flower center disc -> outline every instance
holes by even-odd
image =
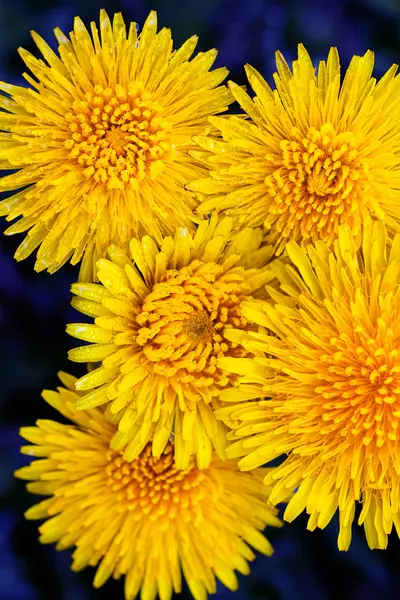
[[[178,470],[174,464],[173,445],[168,443],[162,455],[158,459],[152,456],[151,445],[147,445],[139,457],[131,462],[126,461],[118,451],[108,450],[108,464],[106,468],[107,480],[108,485],[118,494],[118,501],[136,510],[139,505],[142,514],[150,514],[154,520],[164,515],[171,519],[177,514],[177,510],[185,509],[199,502],[204,495],[204,491],[201,485],[205,478],[204,473],[197,468],[192,460],[186,469]]]
[[[322,355],[321,360],[327,367],[320,372],[320,378],[326,381],[323,385],[314,390],[325,398],[323,420],[328,423],[323,429],[324,434],[339,430],[341,437],[346,438],[350,435],[356,442],[356,438],[366,446],[373,442],[373,447],[378,448],[397,441],[398,437],[400,409],[400,352],[396,338],[393,319],[395,312],[389,303],[391,292],[387,297],[387,306],[391,310],[381,312],[374,331],[367,319],[358,318],[353,314],[353,324],[354,332],[352,336],[342,333],[340,338],[331,337],[330,344],[334,352]],[[346,307],[342,306],[342,313],[346,314]],[[381,297],[383,306],[386,301]]]
[[[110,147],[114,149],[117,155],[117,156],[121,156],[126,157],[127,154],[125,146],[128,141],[128,133],[121,128],[116,126],[112,126],[106,133],[105,137]]]
[[[206,337],[210,338],[212,334],[212,329],[213,325],[209,317],[206,313],[201,313],[197,314],[195,313],[186,320],[185,327],[186,335],[188,339],[192,339],[194,343],[195,343],[201,339]]]
[[[345,221],[351,221],[352,217],[358,210],[363,198],[369,187],[368,167],[359,155],[352,132],[337,133],[330,123],[326,123],[319,131],[312,126],[304,137],[296,127],[292,129],[293,139],[282,141],[280,145],[281,153],[280,159],[273,156],[266,157],[277,167],[265,180],[268,191],[274,201],[271,207],[271,213],[266,223],[269,227],[273,225],[288,236],[294,231],[306,238],[330,240],[338,225]]]
[[[161,117],[162,107],[151,99],[151,95],[145,91],[141,82],[134,82],[126,89],[119,84],[113,89],[95,85],[93,93],[86,93],[84,99],[73,102],[72,109],[66,116],[69,126],[69,136],[63,145],[70,151],[68,156],[82,165],[84,177],[106,185],[108,189],[121,189],[128,184],[137,187],[139,181],[148,175],[154,179],[163,169],[165,160],[171,152],[171,146],[168,140],[169,123]]]
[[[222,267],[212,263],[203,263],[195,260],[190,266],[181,269],[167,271],[162,281],[155,284],[152,291],[144,300],[141,313],[135,318],[140,327],[135,342],[142,346],[144,355],[149,362],[148,367],[155,373],[169,377],[174,376],[179,370],[186,383],[193,382],[196,377],[199,385],[212,385],[217,379],[220,384],[225,377],[217,367],[217,359],[227,354],[241,357],[245,351],[222,338],[223,329],[228,326],[243,327],[248,323],[240,314],[240,304],[243,299],[243,279],[239,272],[235,274],[224,274]]]

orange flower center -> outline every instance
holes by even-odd
[[[152,456],[151,445],[147,445],[139,457],[131,462],[127,462],[118,451],[109,450],[107,454],[108,463],[106,469],[107,483],[117,495],[117,502],[121,509],[135,510],[135,514],[139,519],[143,515],[149,515],[150,520],[156,520],[164,516],[168,519],[173,519],[178,515],[180,520],[190,519],[189,509],[200,503],[204,497],[205,491],[205,472],[198,469],[192,459],[187,469],[178,470],[174,465],[173,445],[168,443],[162,455],[158,459]]]
[[[292,131],[293,139],[280,141],[281,153],[278,157],[267,155],[267,160],[277,167],[265,180],[268,191],[273,200],[266,226],[274,226],[287,237],[300,235],[304,238],[321,239],[331,242],[340,223],[347,222],[354,228],[359,222],[359,208],[369,187],[368,176],[368,168],[364,160],[360,157],[352,132],[337,133],[331,124],[327,122],[319,131],[312,126],[304,137],[296,127]]]
[[[168,270],[162,280],[154,285],[152,292],[144,299],[141,312],[136,318],[139,328],[136,342],[143,347],[143,352],[153,373],[170,377],[178,375],[183,383],[192,383],[197,386],[226,385],[229,380],[217,367],[217,359],[222,356],[243,356],[246,351],[223,339],[223,331],[225,327],[246,328],[247,322],[240,314],[240,305],[245,296],[244,281],[239,268],[224,274],[222,267],[213,263],[204,263],[195,260],[190,266],[175,270]]]
[[[320,356],[325,369],[321,370],[319,377],[325,383],[314,390],[321,395],[329,402],[322,404],[325,411],[322,418],[328,423],[321,432],[326,433],[339,430],[342,437],[354,436],[367,446],[373,441],[377,448],[398,439],[399,433],[400,401],[400,356],[399,339],[395,332],[400,324],[399,320],[393,322],[393,313],[384,312],[378,317],[376,326],[372,328],[371,324],[355,318],[353,324],[354,332],[352,336],[341,332],[340,338],[332,337],[329,342],[334,352]]]
[[[104,88],[100,85],[95,85],[93,93],[86,93],[83,100],[77,100],[73,102],[71,111],[66,116],[69,126],[70,135],[63,145],[69,150],[69,157],[76,160],[84,168],[83,172],[86,179],[105,184],[108,189],[122,189],[127,183],[137,188],[138,182],[148,175],[154,179],[163,169],[164,161],[171,151],[171,146],[168,140],[169,124],[161,116],[162,107],[151,99],[151,95],[145,91],[141,82],[133,82],[127,90],[118,83],[114,88]]]

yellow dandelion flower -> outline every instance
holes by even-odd
[[[41,543],[56,543],[59,550],[75,546],[72,569],[78,571],[88,566],[98,566],[93,585],[100,588],[110,577],[125,577],[125,599],[132,600],[141,592],[141,600],[154,600],[158,594],[162,600],[169,600],[174,592],[180,592],[182,573],[195,600],[203,600],[216,591],[216,577],[231,590],[237,589],[236,571],[249,574],[249,563],[255,556],[252,548],[267,555],[272,554],[272,547],[262,533],[266,525],[281,526],[275,509],[268,504],[269,491],[262,483],[265,468],[246,474],[240,472],[235,461],[222,461],[214,457],[208,469],[200,471],[192,461],[185,470],[179,471],[174,465],[172,445],[168,444],[159,458],[154,458],[148,446],[134,462],[127,462],[118,451],[111,450],[109,445],[115,426],[108,422],[100,409],[79,412],[73,407],[77,394],[73,390],[74,378],[61,373],[62,380],[69,389],[61,387],[57,391],[43,391],[45,400],[73,422],[73,426],[40,419],[35,427],[22,427],[21,436],[33,444],[22,448],[22,453],[39,458],[16,472],[17,477],[28,481],[28,491],[48,497],[27,511],[27,519],[46,519],[39,529]]]
[[[249,118],[231,117],[227,119],[214,117],[210,120],[221,132],[223,140],[196,138],[202,149],[215,153],[211,160],[205,159],[212,169],[211,176],[191,184],[189,188],[211,196],[197,209],[203,214],[215,209],[234,218],[238,227],[263,225],[280,252],[289,239],[308,243],[323,239],[329,246],[336,238],[340,223],[348,223],[354,235],[373,218],[385,219],[389,228],[398,231],[400,219],[400,115],[397,98],[400,92],[400,79],[395,76],[397,65],[392,66],[378,83],[371,77],[374,61],[373,53],[369,51],[362,57],[354,56],[341,85],[339,55],[333,47],[326,62],[321,61],[316,71],[305,48],[300,45],[292,74],[281,53],[277,53],[277,72],[274,76],[276,89],[272,90],[257,71],[250,66],[245,66],[248,79],[256,95],[252,100],[240,86],[230,83],[232,93]]]
[[[218,395],[220,390],[232,383],[232,378],[217,367],[217,358],[224,356],[247,356],[245,349],[223,339],[223,329],[229,327],[248,329],[248,322],[240,315],[240,303],[263,287],[271,276],[270,268],[265,267],[272,248],[261,246],[263,231],[248,229],[241,234],[232,236],[232,222],[228,217],[219,221],[215,216],[211,220],[202,222],[195,234],[181,227],[174,237],[166,237],[160,247],[147,235],[140,241],[134,237],[130,244],[130,258],[114,245],[108,252],[110,260],[100,259],[97,264],[97,274],[100,284],[74,284],[71,289],[75,295],[73,306],[80,311],[94,317],[94,324],[69,324],[66,331],[74,337],[92,343],[69,351],[70,359],[79,362],[102,361],[102,365],[78,380],[76,389],[87,392],[76,402],[79,410],[107,404],[111,418],[119,422],[119,430],[112,442],[113,449],[126,448],[125,456],[129,461],[136,457],[152,439],[153,455],[159,458],[174,431],[176,462],[181,469],[186,467],[192,454],[196,453],[199,467],[206,467],[211,460],[212,448],[223,458],[226,441],[225,426],[214,418],[213,411],[219,406]]]
[[[228,338],[259,354],[255,360],[223,358],[218,365],[243,376],[236,389],[223,391],[221,398],[233,404],[219,411],[221,418],[238,419],[238,428],[230,434],[235,441],[228,452],[228,457],[244,456],[238,466],[249,470],[282,455],[289,455],[277,469],[265,479],[274,486],[270,498],[274,505],[296,488],[284,515],[290,522],[305,509],[309,515],[308,529],[324,528],[338,510],[340,529],[337,546],[345,551],[351,543],[351,531],[357,503],[362,504],[357,524],[363,525],[369,547],[383,549],[394,524],[400,534],[400,234],[389,245],[383,222],[376,221],[373,228],[365,230],[362,242],[355,244],[350,227],[341,226],[332,252],[322,241],[303,250],[294,242],[288,243],[288,253],[294,266],[279,265],[275,270],[282,290],[270,289],[273,302],[244,302],[243,311],[245,318],[267,329],[258,333],[227,332]]]
[[[59,56],[34,32],[33,37],[46,62],[21,49],[20,55],[34,76],[23,74],[32,88],[27,88],[0,83],[0,89],[10,96],[0,96],[0,125],[1,133],[0,168],[18,170],[0,180],[0,191],[20,190],[16,194],[0,203],[0,214],[10,220],[22,217],[5,232],[11,234],[29,231],[14,257],[21,261],[39,247],[35,267],[39,271],[46,269],[52,273],[70,259],[73,265],[82,260],[80,280],[91,281],[93,265],[111,243],[118,243],[127,250],[131,237],[148,233],[159,241],[180,226],[194,227],[197,218],[192,214],[197,202],[196,194],[185,189],[185,184],[206,174],[204,167],[188,153],[195,146],[191,137],[206,134],[210,128],[208,117],[225,110],[232,99],[229,90],[220,84],[228,74],[225,68],[209,71],[216,58],[216,50],[199,54],[190,61],[198,39],[195,35],[174,52],[170,30],[165,28],[157,33],[156,12],[151,12],[139,37],[135,22],[127,30],[121,14],[115,14],[112,25],[104,9],[100,14],[100,36],[95,23],[91,23],[90,35],[80,18],[76,18],[69,38],[56,28]]]

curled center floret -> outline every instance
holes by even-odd
[[[338,224],[347,219],[359,209],[359,204],[362,200],[362,196],[369,188],[368,165],[360,156],[353,133],[349,132],[337,133],[330,123],[325,123],[320,130],[310,127],[305,136],[296,128],[292,129],[292,139],[280,141],[280,157],[267,156],[268,161],[275,166],[274,171],[266,177],[265,182],[269,193],[274,200],[271,209],[271,221],[277,226],[278,230],[288,232],[300,227],[305,237],[329,237]]]
[[[396,441],[398,437],[400,409],[400,350],[395,340],[394,329],[390,327],[388,315],[384,314],[378,317],[376,326],[373,330],[370,325],[359,320],[354,325],[354,332],[352,336],[342,333],[339,338],[331,338],[330,343],[334,352],[320,356],[326,367],[319,375],[326,382],[315,390],[329,401],[323,405],[326,411],[322,417],[329,424],[323,431],[327,433],[334,430],[339,430],[342,437],[355,437],[367,446],[372,442],[379,448],[390,441]]]
[[[84,178],[106,185],[108,189],[122,189],[127,183],[136,188],[138,182],[148,175],[154,179],[163,169],[163,161],[171,151],[171,145],[168,139],[169,123],[161,116],[162,106],[155,102],[140,82],[134,82],[126,89],[118,83],[114,89],[95,85],[93,91],[85,94],[84,99],[74,101],[71,110],[66,116],[69,127],[69,136],[64,143],[65,148],[69,150],[69,158],[75,159],[83,168]]]
[[[178,373],[181,377],[181,381],[188,383],[201,376],[201,385],[210,385],[217,380],[220,384],[225,378],[217,368],[217,359],[234,350],[233,344],[223,339],[223,329],[228,326],[244,327],[247,323],[240,314],[240,304],[243,299],[244,283],[241,274],[227,275],[219,265],[194,261],[189,267],[167,271],[162,281],[155,284],[152,291],[144,300],[141,311],[136,318],[139,328],[136,342],[142,346],[144,355],[149,362],[149,368],[155,373],[169,377]]]
[[[171,519],[175,517],[178,510],[183,511],[201,500],[204,494],[201,484],[206,476],[195,465],[193,459],[186,469],[179,470],[175,467],[172,443],[168,443],[162,455],[158,459],[152,456],[151,445],[146,446],[140,456],[131,462],[126,461],[118,451],[109,450],[107,456],[108,463],[106,467],[107,484],[117,494],[119,502],[130,510],[140,507],[141,512],[136,513],[149,515],[154,520],[164,515]],[[178,516],[182,517],[182,513]]]

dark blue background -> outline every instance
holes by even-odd
[[[262,0],[155,0],[151,3],[141,0],[89,0],[66,2],[59,0],[28,1],[24,0],[0,1],[0,79],[21,84],[23,65],[15,49],[19,46],[35,51],[28,32],[33,28],[54,46],[52,29],[58,26],[66,32],[70,31],[73,17],[78,14],[87,22],[97,18],[101,6],[111,13],[121,10],[129,21],[134,20],[142,24],[151,7],[158,11],[160,25],[171,27],[177,46],[193,33],[200,34],[200,49],[219,48],[218,65],[226,65],[237,82],[244,83],[243,64],[249,62],[259,69],[271,83],[274,66],[274,51],[280,48],[289,61],[294,58],[298,41],[304,43],[316,61],[325,57],[331,45],[338,45],[344,66],[353,54],[363,53],[369,48],[376,51],[376,75],[380,75],[394,62],[400,61],[400,0],[333,1],[329,3],[291,0],[284,3]],[[20,240],[1,236],[0,242],[0,600],[78,600],[123,598],[122,582],[110,582],[100,592],[91,588],[92,568],[77,576],[69,571],[69,553],[42,546],[37,541],[37,523],[24,521],[22,514],[35,498],[25,492],[23,483],[13,480],[12,471],[26,461],[19,453],[19,425],[32,425],[38,417],[59,418],[40,400],[40,390],[57,386],[56,371],[70,368],[66,358],[67,349],[73,345],[64,332],[65,323],[78,320],[70,305],[69,285],[77,277],[77,271],[69,266],[53,276],[33,273],[33,258],[17,265],[11,258]],[[400,598],[400,542],[393,533],[387,552],[369,551],[362,531],[357,527],[349,553],[339,553],[336,547],[337,522],[332,523],[325,531],[310,533],[305,530],[306,518],[299,518],[295,523],[270,534],[277,552],[271,560],[260,556],[253,565],[251,577],[241,577],[240,591],[234,596],[220,585],[219,599],[308,600],[393,600]],[[71,364],[71,372],[79,374],[79,368]],[[5,220],[1,219],[0,230],[5,230]]]

